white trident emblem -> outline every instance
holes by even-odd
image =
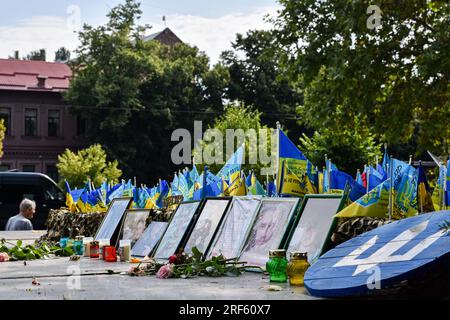
[[[405,231],[379,249],[370,256],[363,259],[358,259],[359,256],[374,245],[375,245],[378,239],[378,235],[373,237],[334,265],[333,267],[348,266],[356,265],[357,266],[353,274],[355,276],[378,265],[380,263],[386,263],[404,261],[408,261],[415,257],[445,234],[445,231],[441,230],[429,236],[421,241],[407,252],[400,255],[391,255],[395,252],[415,238],[426,229],[429,221],[427,220]]]

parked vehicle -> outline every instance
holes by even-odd
[[[44,230],[47,228],[45,224],[50,209],[58,209],[65,206],[65,197],[63,192],[51,178],[44,174],[39,173],[21,172],[0,172],[0,230],[4,230],[7,222],[10,217],[19,213],[19,205],[23,198],[27,198],[36,201],[36,212],[32,221],[34,230]]]

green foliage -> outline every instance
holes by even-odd
[[[46,51],[45,49],[41,49],[39,50],[33,51],[27,55],[24,59],[25,60],[45,61],[46,61]]]
[[[51,246],[45,242],[44,242],[37,246],[29,245],[23,246],[23,242],[19,239],[16,244],[9,248],[5,245],[8,244],[13,245],[4,239],[0,239],[0,252],[7,253],[11,261],[24,260],[33,260],[52,257],[52,255],[57,256],[62,256],[66,257],[74,254],[73,249],[69,247],[63,248],[57,245]]]
[[[55,53],[55,62],[64,62],[66,63],[70,61],[71,54],[70,50],[69,50],[64,47],[60,47]]]
[[[172,264],[161,265],[155,261],[152,261],[144,265],[133,268],[128,272],[129,275],[133,276],[154,275],[162,267],[171,269],[167,274],[169,278],[189,278],[197,276],[219,277],[222,276],[239,276],[244,272],[246,268],[255,268],[259,269],[261,267],[244,265],[247,263],[245,262],[239,262],[237,258],[226,259],[223,255],[215,256],[210,259],[203,261],[204,255],[196,247],[192,247],[192,255],[187,255],[184,253],[180,253],[176,255],[176,262]]]
[[[359,118],[375,134],[379,141],[386,142],[390,145],[413,143],[416,156],[427,149],[438,154],[448,154],[450,150],[450,128],[447,123],[450,116],[449,82],[450,78],[450,52],[448,27],[450,23],[450,2],[441,0],[429,1],[393,1],[383,0],[375,3],[381,10],[381,25],[374,29],[367,28],[367,21],[371,15],[366,12],[369,4],[364,1],[330,0],[321,1],[309,0],[279,0],[282,7],[278,15],[273,21],[276,29],[277,39],[285,54],[281,65],[288,70],[292,81],[302,78],[305,86],[305,102],[299,110],[301,122],[319,131],[325,127],[336,132],[343,130],[355,131],[352,119]]]
[[[368,129],[363,126],[355,118],[355,131],[347,130],[336,131],[327,128],[323,128],[320,133],[316,131],[311,139],[304,134],[300,141],[300,148],[309,160],[317,166],[325,165],[325,154],[339,169],[351,174],[356,173],[357,169],[361,168],[361,164],[374,163],[377,156],[380,162],[382,158],[381,151],[381,145],[377,144],[374,135]]]
[[[222,54],[221,63],[229,69],[230,80],[226,94],[230,100],[238,100],[249,106],[256,106],[261,113],[261,122],[273,127],[277,121],[281,121],[283,125],[291,134],[291,138],[296,140],[303,129],[298,127],[296,121],[298,117],[295,112],[296,107],[303,102],[303,95],[300,81],[292,81],[285,75],[286,70],[280,65],[282,54],[279,49],[274,32],[270,31],[252,30],[245,35],[237,34],[236,39],[232,44],[233,51],[226,51]]]
[[[202,149],[198,147],[194,149],[193,153],[195,162],[198,170],[203,172],[204,165],[196,160],[200,158],[200,149],[205,155],[205,150],[212,150],[213,149],[219,152],[215,154],[224,162],[221,164],[216,164],[208,165],[209,170],[215,174],[221,169],[224,164],[240,146],[237,137],[234,141],[234,148],[231,150],[227,150],[226,141],[227,130],[236,130],[241,129],[244,134],[250,132],[253,128],[258,143],[262,137],[260,134],[261,129],[267,130],[265,138],[267,142],[267,156],[270,156],[271,146],[271,131],[267,126],[261,124],[261,113],[257,110],[251,107],[247,107],[243,105],[236,105],[230,104],[225,109],[225,113],[215,119],[214,124],[208,128],[219,130],[223,137],[222,141],[208,141],[204,138],[200,145]],[[251,135],[246,135],[245,142],[245,160],[242,169],[246,171],[253,170],[258,175],[261,167],[264,167],[259,161],[255,164],[251,164],[248,157],[250,152],[258,154],[258,144],[252,142],[248,137]]]
[[[58,156],[58,161],[57,165],[58,171],[61,178],[60,184],[64,186],[64,180],[68,181],[70,186],[73,187],[83,188],[89,178],[94,184],[97,187],[106,180],[117,183],[123,172],[117,167],[119,163],[115,160],[112,162],[107,162],[106,153],[100,145],[96,144],[89,147],[90,148],[79,150],[76,154],[68,149]]]
[[[193,131],[193,120],[202,120],[207,125],[211,123],[215,115],[223,111],[222,99],[225,85],[228,78],[227,70],[220,66],[210,69],[208,57],[196,48],[185,44],[178,44],[172,47],[162,45],[156,41],[142,41],[146,27],[137,25],[141,12],[138,2],[129,0],[112,9],[108,16],[109,20],[106,25],[97,27],[85,26],[79,37],[81,44],[77,51],[78,55],[78,65],[74,67],[74,77],[65,99],[72,105],[71,110],[88,121],[86,136],[90,141],[101,144],[113,159],[117,159],[126,176],[139,176],[143,183],[150,183],[176,170],[170,159],[172,145],[171,136],[174,129],[183,128]]]

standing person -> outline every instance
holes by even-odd
[[[10,218],[7,223],[5,229],[6,231],[29,230],[33,230],[33,226],[30,220],[34,216],[36,209],[36,205],[35,201],[31,200],[25,198],[20,204],[19,209],[20,209],[20,213]]]

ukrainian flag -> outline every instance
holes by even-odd
[[[417,191],[418,203],[418,207],[420,211],[420,213],[431,212],[435,211],[430,192],[430,188],[428,184],[426,176],[421,163],[419,164],[418,173],[418,187]]]
[[[391,179],[392,181],[392,218],[397,219],[412,216],[417,214],[417,170],[405,163],[392,158],[391,161],[393,176],[386,180],[350,205],[339,212],[335,217],[343,218],[367,216],[372,217],[384,218],[388,215],[389,209],[389,192],[391,188]]]
[[[312,170],[308,172],[308,160],[304,155],[284,133],[283,131],[279,129],[278,140],[278,171],[277,180],[278,194],[282,195],[301,196],[307,193],[317,193],[316,189],[308,176],[308,173],[312,174]]]

